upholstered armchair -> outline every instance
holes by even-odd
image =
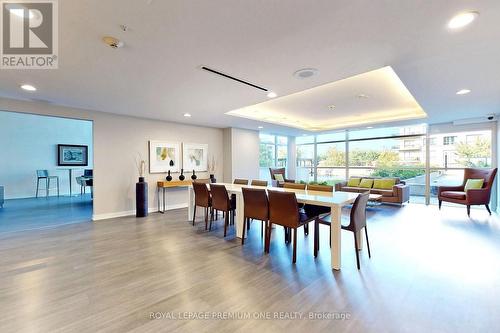
[[[295,183],[295,180],[286,178],[286,169],[284,168],[269,168],[270,173],[273,187],[283,187],[283,183],[287,182],[291,183]],[[281,177],[280,176],[276,177],[277,175],[281,175]],[[282,180],[280,179],[279,178],[282,178]]]
[[[462,204],[467,206],[467,213],[470,217],[470,209],[471,205],[484,205],[491,216],[489,205],[491,193],[491,189],[497,172],[497,168],[491,169],[482,169],[466,168],[464,171],[464,179],[462,185],[458,186],[442,186],[438,187],[438,191],[439,209],[441,209],[442,201],[450,202],[458,204]],[[469,189],[465,192],[465,185],[468,179],[483,179],[484,181],[481,189]]]

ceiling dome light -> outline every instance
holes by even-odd
[[[36,87],[33,86],[28,84],[24,84],[20,86],[23,90],[30,91],[35,91],[37,90]]]
[[[469,11],[471,12],[466,12],[458,14],[451,19],[448,23],[448,28],[454,30],[462,28],[470,24],[471,23],[478,17],[479,13],[475,11]]]
[[[471,92],[471,90],[467,89],[462,89],[456,92],[457,95],[463,95],[467,94]]]
[[[191,114],[189,113],[184,113],[184,115],[182,116],[189,118],[191,117]]]
[[[258,126],[258,129],[263,129],[265,127],[261,126]]]
[[[268,99],[269,98],[273,98],[277,97],[277,94],[275,92],[271,91],[267,94]]]
[[[317,75],[318,71],[317,69],[311,68],[305,68],[295,71],[293,74],[294,77],[298,79],[305,79],[310,78],[316,75]]]

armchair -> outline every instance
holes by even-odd
[[[439,209],[441,209],[442,201],[450,202],[467,206],[467,213],[470,218],[470,209],[471,205],[484,205],[491,216],[491,211],[489,207],[489,203],[491,194],[491,189],[497,172],[497,168],[491,169],[482,169],[466,168],[464,171],[464,179],[462,185],[456,186],[442,186],[438,187],[438,191]],[[465,192],[465,185],[468,179],[481,179],[485,180],[481,189],[470,189]]]
[[[283,183],[287,182],[290,183],[295,183],[295,180],[286,178],[286,169],[284,168],[269,168],[270,173],[273,187],[283,187]],[[276,175],[282,175],[283,180],[280,180],[276,179]]]

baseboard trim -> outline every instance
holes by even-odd
[[[111,213],[97,214],[93,214],[92,217],[92,221],[96,221],[109,219],[128,216],[132,216],[136,214],[136,210],[131,210],[129,211],[124,211]],[[182,204],[167,205],[166,210],[173,210],[178,209],[185,208],[189,207],[187,203],[180,203]],[[158,211],[158,207],[149,207],[148,210],[149,213],[153,213]]]

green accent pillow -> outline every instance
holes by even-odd
[[[275,180],[280,181],[284,181],[284,178],[282,174],[275,174],[274,176]]]
[[[397,180],[388,178],[389,179],[375,179],[374,182],[373,188],[378,189],[391,190],[392,188],[395,184],[396,181]]]
[[[466,182],[464,190],[465,192],[470,189],[481,189],[483,185],[484,181],[484,179],[468,179]]]
[[[362,179],[359,185],[359,187],[364,188],[371,188],[373,184],[373,179]]]
[[[350,178],[348,181],[347,186],[351,187],[355,187],[359,186],[360,182],[361,182],[361,178]]]

